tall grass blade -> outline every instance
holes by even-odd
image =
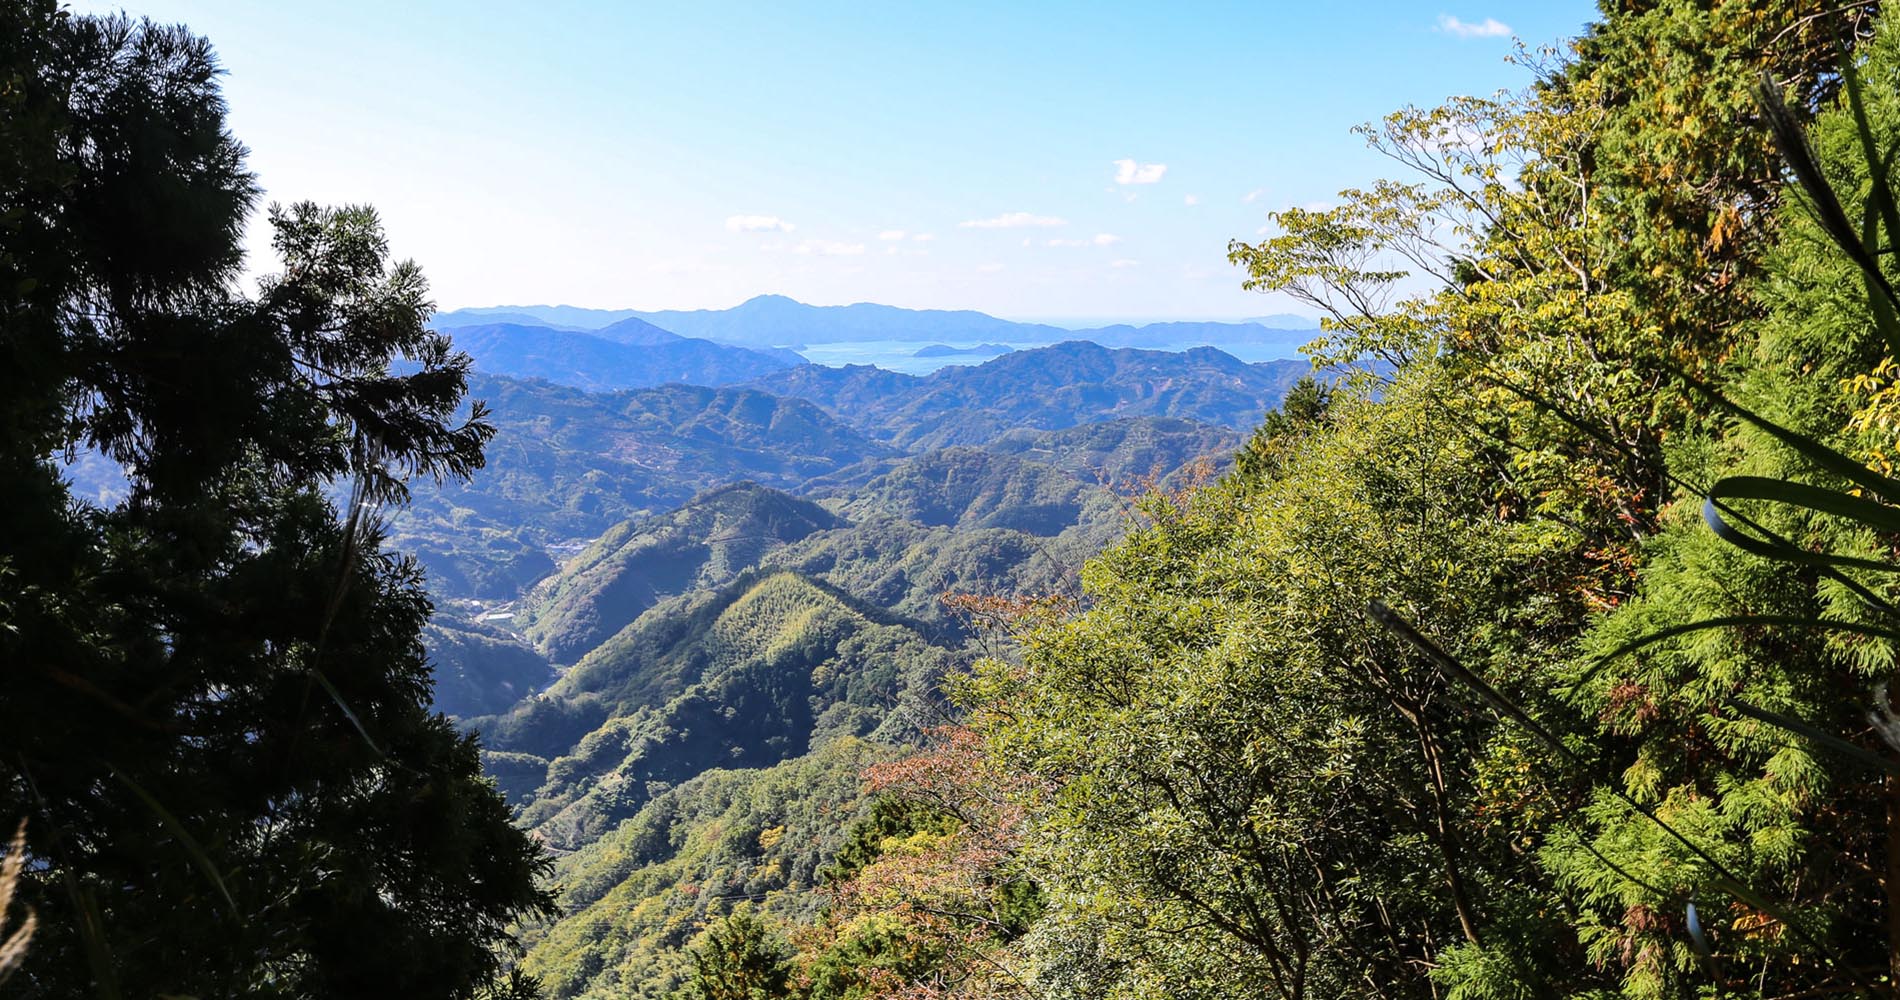
[[[24,869],[26,853],[26,821],[22,819],[10,844],[5,858],[0,860],[0,985],[4,984],[20,966],[37,928],[37,916],[29,906],[18,926],[7,934],[7,925],[17,887]]]
[[[1851,53],[1844,52],[1841,62],[1841,73],[1845,91],[1862,149],[1863,157],[1869,168],[1871,184],[1869,203],[1877,209],[1890,247],[1900,236],[1900,206],[1896,202],[1885,167],[1891,161],[1891,150],[1886,158],[1882,156],[1867,113],[1862,84]],[[1877,241],[1867,249],[1877,257],[1880,251]]]
[[[242,921],[242,914],[211,858],[186,827],[161,803],[135,781],[111,764],[106,763],[108,771],[146,805],[184,849],[195,865],[216,888],[234,917]]]
[[[1717,617],[1655,630],[1624,643],[1607,653],[1598,656],[1593,664],[1580,678],[1565,686],[1570,691],[1581,689],[1615,661],[1646,648],[1683,635],[1720,628],[1778,627],[1841,631],[1881,638],[1900,638],[1896,628],[1849,621],[1800,616],[1758,615],[1735,615]]]
[[[1900,481],[1882,474],[1812,437],[1785,427],[1732,400],[1679,369],[1675,376],[1713,403],[1762,430],[1818,467],[1879,496],[1900,499]]]
[[[1772,133],[1778,150],[1794,174],[1818,223],[1828,235],[1861,269],[1874,293],[1870,298],[1884,299],[1890,307],[1900,300],[1864,242],[1865,234],[1855,230],[1830,183],[1826,179],[1808,141],[1804,127],[1787,105],[1779,86],[1772,78],[1764,78],[1757,91],[1759,104]],[[1900,343],[1893,343],[1894,349],[1900,353]]]
[[[1891,533],[1900,533],[1900,508],[1837,490],[1785,480],[1754,476],[1730,476],[1717,481],[1709,490],[1709,495],[1721,499],[1763,500],[1852,519],[1870,528]]]
[[[1900,776],[1900,762],[1877,754],[1853,743],[1796,718],[1767,710],[1738,699],[1730,698],[1727,704],[1741,715],[1790,731],[1870,769]]]
[[[308,672],[322,688],[377,756],[384,756],[383,752],[340,692],[328,678],[320,671],[311,668]]]
[[[1900,565],[1894,562],[1812,552],[1798,547],[1778,537],[1770,539],[1758,539],[1740,530],[1723,518],[1721,501],[1713,493],[1703,504],[1703,519],[1718,537],[1736,547],[1760,556],[1794,564],[1861,569],[1883,572],[1900,572]]]

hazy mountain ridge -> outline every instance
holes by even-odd
[[[1308,368],[1301,362],[1244,363],[1218,351],[1153,352],[1074,342],[1013,353],[973,367],[950,368],[921,379],[866,366],[785,368],[752,382],[718,388],[677,385],[596,394],[543,381],[477,375],[471,393],[489,403],[499,433],[488,449],[488,466],[471,484],[417,484],[414,503],[390,517],[397,543],[417,551],[439,593],[507,600],[555,567],[548,545],[591,540],[618,522],[675,508],[703,490],[744,479],[795,492],[811,484],[835,491],[845,481],[830,479],[860,465],[947,446],[988,444],[1014,434],[1037,433],[1138,417],[1181,419],[1238,430],[1252,426]]]
[[[1074,339],[1052,346],[1013,352],[975,366],[945,368],[925,378],[902,376],[860,366],[836,369],[808,366],[784,370],[744,383],[749,387],[813,402],[870,435],[908,450],[981,443],[1018,429],[1054,430],[1134,416],[1180,417],[1239,429],[1252,427],[1311,366],[1302,360],[1249,364],[1211,347],[1172,352],[1106,347]]]
[[[1236,322],[1201,321],[1122,324],[1073,329],[1043,323],[1007,320],[972,310],[917,310],[871,303],[815,307],[781,295],[759,295],[727,309],[641,311],[632,309],[601,310],[569,306],[512,306],[472,307],[438,314],[435,325],[445,329],[485,322],[483,316],[531,317],[544,323],[593,330],[635,317],[679,335],[753,347],[776,347],[854,341],[1001,341],[1047,345],[1071,339],[1091,340],[1108,346],[1174,348],[1197,345],[1276,344],[1292,349],[1311,339],[1317,328],[1309,319],[1283,315]],[[1268,325],[1275,322],[1290,324],[1279,328]]]
[[[635,319],[589,333],[555,330],[548,327],[499,324],[458,327],[451,334],[456,348],[469,353],[478,371],[519,378],[539,378],[589,391],[612,391],[678,383],[715,387],[746,381],[800,363],[772,354],[700,339],[684,338]]]
[[[748,389],[672,386],[599,394],[541,382],[477,374],[471,380],[471,395],[490,404],[497,433],[487,448],[487,465],[469,484],[416,482],[412,504],[389,515],[392,543],[418,555],[438,593],[508,600],[556,567],[545,549],[551,544],[592,540],[621,520],[671,510],[704,490],[745,479],[786,487],[896,451],[864,436],[812,404]]]

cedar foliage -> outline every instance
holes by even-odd
[[[464,405],[467,361],[423,324],[432,307],[418,267],[391,260],[374,211],[300,204],[269,210],[281,269],[250,299],[236,292],[243,227],[258,193],[226,121],[211,46],[185,29],[114,17],[81,17],[29,0],[0,7],[0,348],[0,664],[0,813],[30,818],[20,892],[39,916],[30,956],[8,985],[22,996],[472,996],[495,976],[514,921],[550,910],[541,849],[511,826],[505,805],[481,775],[475,742],[428,709],[431,681],[418,636],[432,609],[413,561],[382,548],[376,509],[403,500],[408,476],[465,477],[479,467],[489,433],[480,404]],[[108,505],[71,496],[58,462],[85,448],[123,467],[130,493]],[[325,488],[346,485],[350,507],[340,511]]]

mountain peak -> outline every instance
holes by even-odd
[[[785,306],[804,306],[805,304],[782,294],[767,293],[758,295],[744,301],[738,308],[752,307],[764,305]]]

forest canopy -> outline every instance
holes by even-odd
[[[1900,477],[1900,28],[1870,3],[1770,0],[1604,2],[1599,20],[1563,49],[1519,52],[1529,87],[1398,111],[1359,130],[1393,176],[1272,217],[1271,230],[1225,248],[1250,289],[1286,294],[1323,315],[1312,373],[1066,343],[930,380],[796,365],[736,388],[648,387],[608,395],[483,375],[430,322],[429,287],[367,207],[269,206],[275,271],[242,293],[240,234],[261,197],[227,119],[210,45],[187,30],[23,0],[0,6],[0,833],[27,822],[0,871],[0,978],[24,995],[833,998],[1607,998],[1900,996]],[[381,528],[417,484],[427,494],[411,525],[487,615],[437,622],[421,568]],[[125,470],[123,496],[76,496],[67,471],[83,454]],[[485,492],[465,489],[498,429],[525,429]],[[1114,488],[1154,464],[1150,488],[1126,508]],[[492,420],[469,386],[524,402]],[[597,535],[558,566],[541,546]]]
[[[1327,315],[1315,361],[1360,366],[1358,378],[1293,394],[1217,484],[1151,498],[1145,525],[1087,567],[1087,604],[1073,615],[1031,608],[1014,624],[1021,654],[989,660],[960,685],[964,728],[919,761],[960,753],[963,793],[1009,804],[964,815],[938,856],[963,836],[1009,845],[986,865],[988,892],[1027,882],[1039,900],[1034,921],[1007,928],[950,888],[882,904],[886,914],[963,912],[957,935],[924,918],[880,949],[890,957],[928,946],[939,956],[858,995],[1413,997],[1895,995],[1900,976],[1891,676],[1895,664],[1893,439],[1893,155],[1900,128],[1900,35],[1867,5],[1667,2],[1612,6],[1569,51],[1525,54],[1538,82],[1523,92],[1398,112],[1362,132],[1399,170],[1393,180],[1342,193],[1338,206],[1278,212],[1275,235],[1229,248],[1253,288],[1289,292]],[[830,950],[794,956],[792,984],[821,995]],[[909,802],[944,802],[942,789],[911,788]],[[912,852],[900,829],[883,846]]]

